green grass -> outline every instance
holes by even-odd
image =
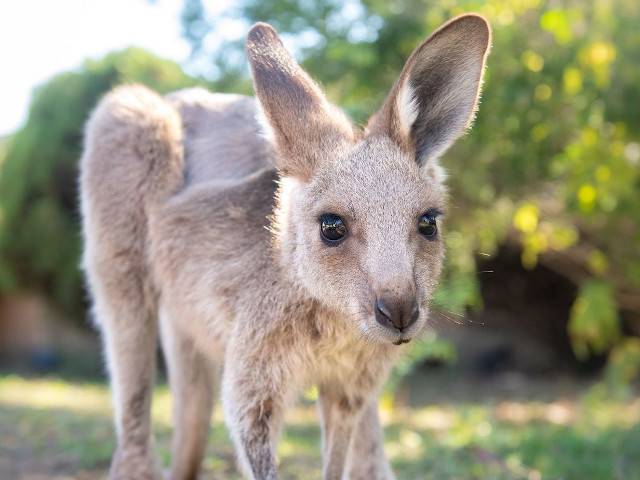
[[[390,396],[383,399],[382,414],[386,429],[386,448],[399,479],[623,479],[640,478],[640,399],[609,399],[601,386],[586,388],[574,385],[564,390],[542,383],[534,387],[525,384],[506,393],[491,383],[454,384],[455,379],[448,378],[427,385],[419,402],[429,401],[428,406],[393,406]],[[46,379],[28,380],[13,376],[0,377],[0,478],[101,478],[107,469],[114,444],[108,388],[100,384],[85,384]],[[313,407],[304,402],[288,414],[287,425],[279,446],[280,470],[284,479],[320,479],[319,433]],[[232,448],[218,411],[212,424],[208,453],[204,463],[205,478],[234,479],[239,477],[234,465]],[[159,455],[166,466],[169,462],[170,422],[170,399],[166,387],[157,387],[153,413]],[[406,401],[416,402],[412,390]]]

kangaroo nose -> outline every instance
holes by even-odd
[[[397,330],[401,332],[411,326],[418,319],[419,313],[419,309],[415,298],[402,299],[400,298],[378,298],[375,303],[375,316],[378,323],[385,327]]]

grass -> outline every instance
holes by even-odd
[[[381,410],[386,429],[386,449],[399,479],[623,479],[640,478],[640,400],[632,398],[609,398],[602,386],[585,386],[573,383],[522,382],[505,387],[505,382],[458,381],[454,378],[436,378],[417,379],[398,394],[404,400],[393,406],[389,395],[383,399]],[[85,384],[53,379],[26,379],[14,376],[2,376],[0,382],[0,478],[45,479],[91,479],[104,477],[114,444],[108,388],[101,384]],[[284,479],[320,479],[319,432],[313,407],[306,401],[289,413],[287,425],[279,446],[280,470]],[[212,425],[204,478],[237,479],[233,450],[218,411]],[[159,455],[166,466],[169,462],[170,422],[170,396],[166,388],[160,385],[155,392],[153,414]]]

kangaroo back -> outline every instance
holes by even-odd
[[[265,138],[257,118],[258,109],[254,98],[239,95],[223,93],[212,93],[200,88],[191,88],[175,92],[166,97],[168,102],[180,113],[184,133],[185,187],[213,180],[219,181],[236,180],[246,177],[263,168],[273,166],[271,145]]]
[[[148,218],[154,208],[181,186],[183,179],[182,127],[178,113],[168,102],[147,88],[136,85],[117,87],[102,100],[87,123],[84,154],[81,160],[81,177],[80,184],[85,242],[84,264],[92,291],[107,284],[124,285],[135,278],[135,285],[129,285],[149,303],[149,280],[146,257]]]

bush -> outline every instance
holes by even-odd
[[[36,90],[33,97],[26,125],[9,140],[0,172],[0,293],[5,294],[15,290],[41,291],[47,295],[55,306],[75,317],[82,315],[84,304],[79,266],[80,236],[77,184],[77,163],[81,152],[83,123],[100,97],[114,85],[126,82],[144,83],[162,93],[195,84],[195,80],[185,75],[177,64],[159,58],[139,49],[132,48],[111,54],[98,61],[88,61],[77,71],[60,74]]]
[[[475,1],[379,0],[348,1],[244,0],[235,14],[248,22],[269,21],[291,39],[304,66],[323,83],[332,100],[345,107],[356,120],[363,122],[379,106],[412,49],[442,22],[465,11],[477,11],[487,16],[494,28],[493,43],[480,110],[472,132],[445,155],[443,162],[450,174],[449,184],[453,200],[447,223],[448,262],[443,281],[434,301],[439,308],[456,312],[482,307],[476,269],[476,255],[493,255],[500,244],[515,243],[522,249],[522,265],[532,269],[538,262],[572,280],[580,288],[569,324],[577,354],[583,358],[591,352],[602,353],[624,341],[620,318],[628,318],[640,331],[640,115],[640,85],[637,74],[640,61],[640,4],[634,0],[613,0],[609,2],[514,0]],[[232,60],[237,57],[228,48],[210,55],[227,60],[217,64],[223,81],[228,69],[234,77],[239,69]],[[214,28],[223,18],[209,19]]]

